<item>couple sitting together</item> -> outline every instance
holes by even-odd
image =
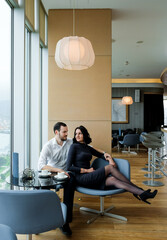
[[[74,132],[74,136],[73,140],[67,137],[68,135],[68,128],[66,124],[62,122],[59,122],[55,124],[53,129],[56,136],[45,144],[42,150],[39,158],[38,167],[39,170],[47,170],[51,172],[65,172],[65,174],[69,176],[69,181],[66,182],[64,186],[64,200],[63,200],[67,207],[67,217],[66,224],[62,226],[61,231],[66,235],[71,235],[72,233],[69,224],[72,220],[72,214],[74,193],[76,184],[85,187],[97,189],[102,189],[115,186],[113,187],[124,189],[129,192],[133,194],[138,199],[148,203],[147,199],[154,198],[157,193],[157,190],[153,191],[153,192],[149,189],[145,191],[139,187],[134,184],[128,179],[118,170],[116,165],[110,154],[106,153],[102,150],[96,149],[89,145],[91,143],[91,139],[89,134],[87,130],[84,126],[80,126],[76,128]],[[90,168],[90,162],[93,156],[95,156],[103,159],[109,161],[109,165],[95,170],[92,168]]]

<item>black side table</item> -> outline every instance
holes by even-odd
[[[52,189],[59,190],[61,188],[63,188],[63,184],[67,181],[68,181],[68,178],[67,178],[64,180],[57,180],[53,178],[58,174],[56,173],[52,173],[50,176],[46,177],[39,177],[39,172],[37,171],[35,171],[35,175],[33,179],[24,179],[22,178],[22,174],[19,174],[19,178],[16,178],[12,177],[11,180],[9,176],[6,180],[6,182],[9,184],[13,186],[21,187],[25,188],[42,189],[49,189],[54,188]]]

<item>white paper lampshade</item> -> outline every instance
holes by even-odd
[[[131,96],[124,96],[122,99],[122,104],[129,105],[133,104],[133,100]]]
[[[69,36],[71,37],[65,37],[58,41],[57,45],[56,46],[55,56],[55,60],[58,66],[59,67],[63,69],[70,70],[81,70],[86,69],[90,67],[94,64],[95,59],[95,55],[91,44],[89,40],[83,37],[73,36]]]
[[[165,68],[161,74],[160,78],[163,84],[166,85],[167,85],[167,68]]]

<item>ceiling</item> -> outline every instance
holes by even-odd
[[[161,73],[167,66],[167,12],[166,14],[167,6],[167,0],[42,0],[44,7],[48,13],[48,9],[69,9],[73,8],[78,9],[94,9],[106,8],[112,9],[112,37],[111,41],[112,47],[112,78],[123,78],[127,79],[142,78],[160,78]]]

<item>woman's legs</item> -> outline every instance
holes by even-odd
[[[106,167],[105,165],[105,176],[108,176],[111,172],[112,176],[113,176],[117,179],[124,182],[128,183],[133,186],[140,189],[141,191],[142,189],[134,184],[127,178],[116,168],[111,165],[107,165]]]
[[[143,193],[144,191],[137,187],[132,185],[133,184],[120,180],[113,176],[114,177],[110,176],[112,177],[107,177],[106,180],[105,184],[107,185],[105,186],[113,186],[117,188],[121,188],[126,190],[134,194],[135,194],[139,195]]]
[[[147,191],[145,191],[137,186],[131,182],[116,168],[115,168],[111,165],[107,165],[106,167],[105,165],[105,170],[106,182],[105,181],[106,186],[114,186],[117,188],[121,188],[126,190],[134,194],[134,196],[138,198],[138,199],[143,201],[149,204],[151,204],[146,200],[149,198],[153,198],[156,196],[157,192],[157,190],[156,189],[153,193],[149,188]],[[108,176],[111,172],[112,176]]]

